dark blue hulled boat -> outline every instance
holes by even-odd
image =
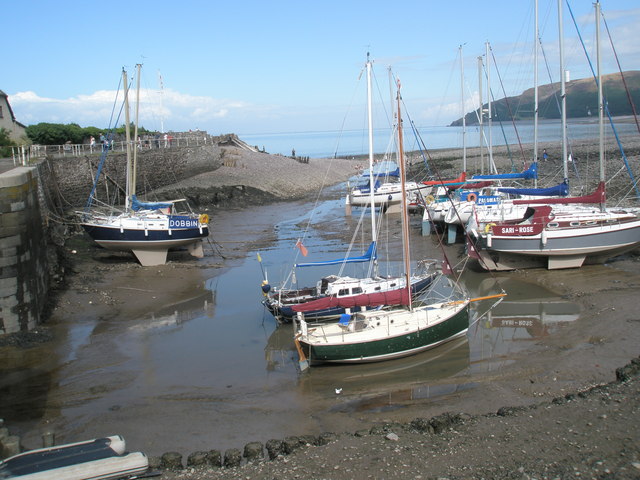
[[[178,247],[186,247],[193,256],[203,257],[202,239],[208,237],[208,215],[204,214],[200,215],[188,212],[180,213],[176,212],[176,205],[185,199],[163,202],[142,202],[138,200],[135,193],[136,189],[135,168],[137,150],[133,149],[129,131],[128,87],[125,92],[126,132],[127,139],[126,148],[127,158],[126,197],[123,211],[114,213],[112,209],[105,213],[92,208],[97,185],[108,150],[104,150],[91,193],[84,211],[80,213],[80,223],[93,240],[101,246],[110,250],[131,251],[143,266],[166,264],[167,250]],[[123,69],[123,82],[127,86],[127,75]],[[140,66],[138,65],[138,82],[140,75]]]

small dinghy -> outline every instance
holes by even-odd
[[[24,480],[110,480],[123,479],[143,475],[148,469],[148,459],[144,453],[138,452],[127,453],[124,439],[118,435],[81,442],[28,451],[8,458],[0,462],[0,478]]]

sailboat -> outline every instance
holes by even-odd
[[[100,174],[101,168],[97,172],[92,191],[83,212],[80,212],[80,223],[84,229],[98,245],[110,250],[123,251],[132,251],[142,266],[165,265],[169,248],[184,247],[194,256],[199,258],[203,257],[202,239],[209,235],[208,215],[204,214],[199,215],[190,212],[178,213],[176,205],[187,200],[182,199],[163,202],[140,202],[136,195],[136,173],[137,149],[134,150],[130,136],[129,121],[128,83],[127,72],[123,69],[122,73],[125,92],[124,96],[126,124],[126,148],[127,164],[125,205],[123,211],[114,211],[110,209],[101,211],[93,206],[95,200],[94,195]],[[139,96],[140,65],[137,65],[137,91]],[[103,152],[101,166],[106,158],[108,149]]]
[[[374,165],[373,157],[369,156],[369,169],[363,172],[362,177],[366,180],[352,187],[348,186],[348,190],[345,200],[346,214],[351,215],[351,206],[368,207],[372,205],[382,208],[389,212],[397,213],[403,195],[407,195],[411,207],[415,209],[432,190],[432,186],[419,182],[405,180],[402,184],[398,179],[400,170],[396,162],[391,160],[384,160]],[[371,91],[370,82],[368,78],[368,92],[369,112],[371,112]],[[368,139],[372,141],[371,131]],[[389,74],[391,79],[391,68]]]
[[[332,275],[322,278],[315,286],[299,289],[271,288],[265,277],[262,287],[264,296],[263,303],[279,323],[289,323],[298,312],[305,312],[307,318],[315,320],[328,320],[336,318],[353,308],[368,309],[400,304],[408,300],[407,290],[414,294],[427,288],[435,276],[435,262],[421,261],[413,275],[407,276],[380,276],[377,271],[377,241],[376,202],[374,189],[370,189],[368,196],[371,218],[372,241],[364,255],[326,261],[298,263],[293,268],[333,265],[342,265],[350,263],[370,262],[373,268],[373,274],[365,278],[355,278],[347,276]],[[368,100],[369,162],[369,176],[372,185],[374,177],[373,127],[371,97],[371,75],[372,63],[368,57],[366,63]],[[403,180],[401,198],[407,199],[406,184]]]
[[[600,45],[599,40],[600,4],[596,1],[597,84],[598,88],[600,153],[599,185],[591,195],[531,201],[527,201],[528,208],[519,220],[472,226],[469,231],[476,241],[467,240],[467,252],[470,257],[477,259],[482,267],[489,270],[507,270],[545,266],[549,269],[577,268],[586,263],[602,263],[615,256],[640,246],[640,216],[637,208],[606,208],[604,153],[604,105],[600,66]],[[564,108],[564,70],[563,51],[561,46],[561,75],[562,99]],[[566,176],[566,144],[564,140],[565,130],[563,125],[563,150]],[[562,24],[562,5],[560,1],[558,5],[560,27]],[[566,205],[558,210],[554,205]],[[563,107],[563,124],[565,116]]]
[[[466,291],[441,272],[427,290],[416,296],[407,295],[407,302],[402,306],[378,310],[359,311],[352,314],[346,312],[338,322],[313,324],[306,320],[304,313],[299,312],[294,320],[294,340],[300,356],[300,366],[302,370],[315,363],[360,363],[381,361],[412,355],[464,336],[469,326],[469,305],[471,301]],[[410,270],[409,225],[407,199],[402,195],[402,231],[404,266],[408,291]],[[399,156],[402,182],[405,175],[402,143],[402,125],[400,111],[400,86],[398,82],[397,98],[398,118]]]
[[[398,205],[401,201],[401,197],[403,193],[402,187],[398,181],[391,181],[391,179],[399,176],[399,167],[395,162],[389,161],[385,161],[376,165],[373,169],[373,175],[369,175],[371,170],[364,171],[362,176],[366,178],[366,182],[353,187],[348,193],[345,202],[349,206],[369,206],[371,203],[371,192],[373,191],[373,200],[375,207],[387,207],[391,205]],[[415,204],[431,193],[433,187],[413,181],[407,181],[404,186],[406,194],[411,202]]]

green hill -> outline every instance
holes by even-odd
[[[592,116],[597,118],[598,112],[597,88],[594,78],[588,78],[570,81],[566,83],[567,106],[567,118],[576,118]],[[524,120],[533,119],[534,105],[534,88],[524,91],[521,95],[503,98],[492,103],[492,111],[494,120],[511,120],[512,116],[516,120]],[[620,73],[603,75],[603,91],[611,116],[618,116],[631,115],[633,111],[628,99]],[[560,82],[550,84],[539,86],[538,90],[539,100],[539,119],[560,119]],[[640,71],[626,71],[624,77],[637,111],[640,111]],[[478,124],[478,109],[465,115],[466,125],[473,125]],[[462,126],[462,119],[458,119],[449,126]],[[483,108],[488,108],[486,103]]]

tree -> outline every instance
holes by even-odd
[[[4,158],[5,157],[10,157],[12,153],[12,149],[9,147],[16,146],[15,142],[11,140],[9,133],[6,129],[0,127],[0,157]]]

